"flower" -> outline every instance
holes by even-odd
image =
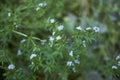
[[[81,30],[82,31],[83,30],[81,26],[76,27],[77,30]]]
[[[10,64],[8,67],[8,69],[12,69],[11,70],[15,68],[14,64]]]
[[[47,3],[39,3],[38,6],[41,7],[46,7],[47,5]]]
[[[83,46],[86,47],[85,39],[83,42]]]
[[[39,7],[37,7],[36,10],[37,11],[41,8]]]
[[[61,25],[56,28],[60,31],[63,30],[64,26],[62,25]]]
[[[120,59],[120,55],[119,54],[116,58],[116,60]]]
[[[16,25],[14,26],[17,28],[20,26]]]
[[[74,65],[72,61],[68,61],[67,64],[67,66],[73,66]]]
[[[117,69],[119,67],[115,66],[112,66],[112,69]]]
[[[76,72],[75,66],[73,69],[72,67],[72,71],[75,72]]]
[[[23,43],[27,40],[25,39],[23,39],[19,42],[22,43]]]
[[[8,16],[10,17],[11,16],[11,12],[8,12]]]
[[[50,19],[50,23],[55,23],[55,19]]]
[[[73,51],[70,51],[69,53],[69,57],[70,55],[72,58],[73,54]]]
[[[31,62],[32,66],[34,63],[35,62]]]
[[[86,30],[91,30],[91,27],[87,27]]]
[[[119,60],[117,65],[120,66],[120,62]]]
[[[30,59],[32,59],[38,55],[35,54],[31,54]]]
[[[19,27],[15,21],[14,24],[17,29]]]
[[[40,7],[44,6],[44,3],[39,3],[38,6]]]
[[[100,28],[95,26],[94,28],[93,26],[93,30],[96,32],[99,32],[100,30]]]
[[[50,42],[53,42],[54,41],[54,37],[52,36],[50,36],[49,39]]]
[[[21,55],[22,53],[20,49],[19,49],[17,53],[17,55]]]
[[[46,7],[47,5],[47,3],[44,3],[43,6]]]
[[[59,40],[63,37],[58,36],[57,35],[56,40]]]
[[[53,32],[52,35],[55,35],[55,32]]]
[[[76,60],[73,61],[77,64],[80,64],[80,61],[76,59]]]

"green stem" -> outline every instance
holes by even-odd
[[[11,31],[22,36],[27,37],[29,36],[25,34],[14,30]]]

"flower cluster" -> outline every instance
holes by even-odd
[[[120,68],[120,55],[117,55],[119,56],[115,56],[117,57],[115,58],[117,62],[117,65],[113,65],[112,68],[113,69],[118,69],[119,66]]]
[[[50,44],[49,42],[50,46],[51,47],[52,47],[54,40],[58,41],[62,39],[62,36],[59,34],[55,35],[56,32],[54,30],[52,34],[49,38]],[[60,31],[62,31],[64,28],[64,26],[62,25],[58,26],[57,25],[57,30]]]
[[[48,6],[47,5],[47,3],[39,3],[36,9],[36,11],[40,10],[40,8]]]
[[[89,27],[85,28],[85,29],[80,26],[76,27],[76,29],[80,31],[85,31],[86,29],[86,31],[90,30],[94,30],[96,32],[100,32],[100,28],[95,26],[96,27],[91,28],[93,27]]]
[[[76,64],[80,64],[80,61],[77,59],[73,60],[71,60],[67,61],[67,66],[72,67],[73,72],[76,72],[75,65]],[[70,57],[74,57],[74,55],[73,51],[70,51],[69,54]]]

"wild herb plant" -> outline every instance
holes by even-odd
[[[57,17],[61,15],[60,12],[62,12],[64,8],[64,4],[63,4],[66,0],[55,1],[51,0],[44,1],[34,0],[29,0],[21,3],[23,4],[21,5],[6,5],[8,6],[2,5],[5,6],[1,9],[0,18],[1,18],[0,23],[0,61],[1,65],[0,67],[5,70],[4,77],[5,75],[6,80],[45,80],[43,79],[50,80],[67,80],[70,76],[72,74],[81,73],[85,73],[87,69],[88,70],[93,66],[89,61],[89,60],[94,61],[94,59],[92,60],[91,58],[92,54],[89,54],[90,45],[94,40],[95,42],[95,37],[100,31],[99,26],[95,25],[96,26],[88,26],[80,24],[75,24],[74,27],[68,26]]]

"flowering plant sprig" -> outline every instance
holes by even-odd
[[[55,18],[49,14],[47,10],[49,9],[50,5],[50,3],[44,2],[40,2],[36,4],[38,5],[33,5],[36,3],[29,3],[29,1],[28,0],[28,5],[23,7],[19,7],[12,12],[16,12],[15,13],[9,12],[7,14],[8,20],[7,19],[6,22],[3,22],[5,27],[0,32],[2,33],[6,32],[5,36],[1,38],[6,40],[0,40],[3,44],[3,48],[1,47],[4,51],[2,52],[4,56],[2,57],[6,59],[6,55],[8,55],[8,61],[4,62],[4,60],[1,60],[2,63],[7,63],[7,65],[3,65],[7,71],[5,75],[7,76],[7,79],[11,79],[16,80],[16,79],[21,80],[30,80],[30,79],[34,80],[41,79],[38,75],[43,75],[44,78],[49,79],[49,78],[53,79],[58,76],[61,80],[66,80],[62,78],[64,77],[67,78],[69,74],[73,73],[72,72],[76,73],[83,69],[80,69],[81,65],[85,65],[82,62],[82,56],[87,57],[87,51],[86,53],[89,44],[93,39],[96,33],[100,31],[99,27],[89,27],[85,28],[85,27],[80,25],[77,27],[74,26],[74,29],[72,33],[69,37],[66,33],[67,33],[66,25]],[[8,21],[9,22],[10,19],[10,24],[6,26],[6,24],[4,24]],[[19,75],[20,79],[17,79]],[[13,76],[15,77],[10,77]],[[27,77],[30,76],[29,78]]]

